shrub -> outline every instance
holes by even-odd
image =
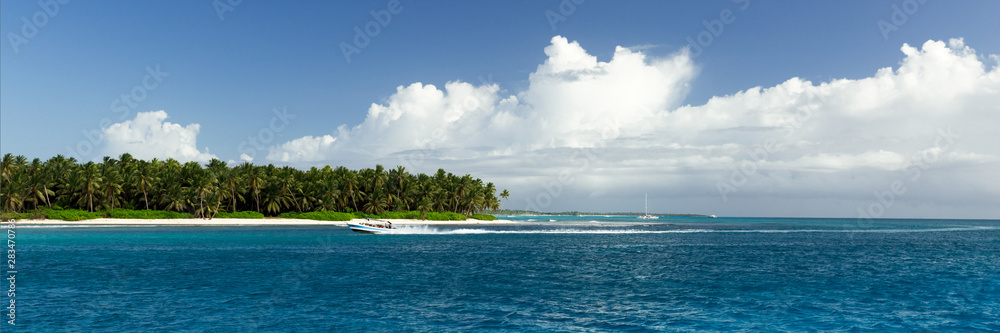
[[[69,221],[76,221],[100,218],[104,217],[103,212],[91,212],[74,209],[70,209],[66,210],[49,210],[45,212],[46,219]]]
[[[494,215],[482,214],[475,214],[471,216],[471,218],[479,220],[488,221],[493,221],[497,220],[497,217],[493,216]]]
[[[467,220],[467,217],[461,214],[456,213],[452,212],[427,212],[426,217],[428,220],[441,221],[462,221]]]
[[[278,215],[279,218],[294,219],[299,219],[301,214],[302,213],[296,212],[286,212]]]
[[[24,219],[25,217],[18,213],[14,212],[0,212],[0,217],[3,221],[16,220]]]
[[[347,213],[324,211],[320,212],[308,212],[299,214],[296,218],[301,219],[306,219],[324,221],[350,221],[355,217],[351,214]]]
[[[379,218],[386,219],[420,219],[420,215],[419,211],[406,211],[402,212],[386,212],[380,215]]]
[[[106,214],[111,218],[126,219],[175,219],[190,218],[193,216],[189,213],[185,213],[157,210],[141,210],[119,209],[115,209],[114,211],[110,211]]]
[[[252,211],[243,211],[239,212],[230,213],[226,212],[220,212],[215,215],[215,218],[229,218],[252,219],[263,219],[264,215],[260,213]]]
[[[44,208],[40,208],[28,212],[23,214],[20,214],[22,219],[45,219],[46,217],[46,212],[50,209]]]

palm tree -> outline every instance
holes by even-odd
[[[196,216],[203,218],[210,216],[209,212],[206,208],[206,197],[216,192],[216,186],[215,188],[216,179],[209,171],[198,169],[202,171],[196,171],[191,175],[188,181],[190,185],[190,191],[198,201],[198,208],[196,211]],[[219,199],[216,196],[215,199]]]
[[[287,196],[287,202],[291,202],[296,208],[298,212],[302,212],[302,205],[300,205],[294,193],[301,193],[301,189],[296,180],[296,170],[286,166],[281,168],[277,176],[281,195]]]
[[[164,210],[181,212],[187,209],[188,203],[187,195],[185,193],[185,188],[181,186],[181,184],[177,182],[167,182],[168,186],[163,194],[163,198],[161,200],[165,205]]]
[[[404,194],[406,185],[406,181],[408,180],[408,174],[404,166],[397,166],[394,170],[390,171],[390,177],[396,190],[395,196],[398,198],[402,198]],[[406,200],[402,200],[405,206],[404,209],[408,209],[408,204]]]
[[[63,206],[73,206],[72,199],[74,195],[73,191],[74,187],[72,182],[75,175],[80,166],[76,162],[75,158],[66,158],[61,155],[57,155],[46,162],[47,169],[53,185],[52,189],[55,193],[54,197],[58,205]]]
[[[227,193],[226,197],[228,197],[231,201],[231,211],[236,213],[236,204],[237,200],[244,203],[245,199],[243,195],[243,182],[244,180],[239,170],[234,168],[235,169],[228,169],[224,170],[219,178],[220,185]]]
[[[423,219],[428,211],[448,211],[465,214],[472,214],[501,207],[494,185],[468,175],[459,177],[440,169],[433,175],[408,173],[402,165],[389,170],[380,165],[355,171],[342,166],[335,169],[329,166],[303,171],[289,167],[257,166],[247,163],[231,168],[223,161],[214,159],[203,166],[196,162],[181,163],[174,159],[143,161],[125,153],[116,158],[104,157],[102,162],[80,164],[74,159],[58,155],[44,162],[36,158],[28,164],[26,157],[5,154],[0,162],[0,209],[17,213],[27,208],[60,207],[96,210],[140,207],[193,213],[200,217],[212,218],[223,207],[234,212],[244,209],[275,215],[290,211],[361,211],[378,214],[389,211],[421,210]],[[248,192],[253,198],[254,204],[249,206],[245,196]],[[499,196],[507,200],[509,192],[505,189]]]
[[[46,171],[45,165],[37,157],[26,167],[25,174],[27,179],[25,200],[32,202],[35,209],[37,209],[40,201],[48,207],[51,207],[48,197],[55,194],[53,191],[48,189],[50,185]]]
[[[135,206],[136,198],[135,199],[134,179],[135,169],[137,160],[129,153],[124,153],[119,156],[119,159],[117,165],[117,170],[121,177],[123,205],[128,205],[130,208]]]
[[[114,160],[107,157],[104,158],[105,162],[102,166],[102,177],[103,181],[101,194],[104,196],[104,206],[109,207],[111,211],[114,211],[115,207],[119,206],[121,201],[123,190],[122,184],[123,180],[121,175],[116,168]]]
[[[25,178],[20,172],[19,173],[11,158],[11,164],[7,166],[7,170],[6,179],[2,188],[3,192],[0,195],[2,198],[2,207],[8,211],[13,212],[20,212],[20,209],[23,207],[27,192],[26,189]],[[3,158],[7,161],[10,154],[9,154]]]
[[[384,212],[388,206],[388,200],[386,195],[380,191],[374,193],[369,199],[364,207],[366,213],[373,214],[380,214]]]
[[[145,209],[149,210],[149,205],[148,192],[153,189],[154,185],[157,183],[158,179],[153,172],[158,164],[158,162],[154,159],[152,164],[146,162],[141,160],[137,163],[135,174],[135,177],[132,178],[134,183],[133,187],[137,189],[143,193],[143,198]]]
[[[350,196],[354,207],[354,211],[360,211],[357,207],[357,201],[355,195],[359,193],[358,188],[358,182],[355,173],[343,167],[338,167],[338,171],[345,170],[339,173],[342,173],[341,184],[343,184],[343,191],[347,192]]]
[[[268,183],[268,186],[263,189],[263,201],[266,213],[272,215],[278,215],[284,208],[288,206],[288,197],[280,190],[280,185],[273,181]]]
[[[253,195],[257,212],[261,212],[260,205],[260,195],[261,189],[264,185],[265,181],[265,175],[261,169],[253,165],[248,162],[244,162],[240,167],[242,171],[241,173],[245,174],[245,179]]]
[[[11,180],[12,175],[15,171],[14,158],[11,153],[6,153],[0,161],[0,178],[3,182],[7,182]]]
[[[103,180],[100,175],[100,171],[95,163],[89,161],[79,169],[76,176],[77,180],[77,184],[76,188],[79,197],[77,204],[81,206],[86,205],[88,211],[94,212],[94,200],[100,198]]]
[[[318,208],[322,211],[335,211],[339,208],[337,204],[342,193],[337,182],[336,177],[329,166],[326,166],[320,173],[320,181],[313,184],[317,184],[316,190],[319,191],[319,202],[320,204]]]
[[[70,191],[70,176],[74,167],[76,167],[75,159],[66,159],[62,154],[54,156],[44,163],[44,167],[46,180],[46,184],[45,189],[52,190],[51,198],[46,198],[50,209],[52,199],[59,201],[60,193],[64,193],[63,196]]]
[[[433,210],[433,204],[430,199],[426,198],[423,198],[419,203],[417,206],[417,210],[419,210],[421,215],[421,220],[426,220],[426,213],[431,210]]]
[[[509,190],[505,189],[501,192],[500,196],[505,202],[510,196]]]

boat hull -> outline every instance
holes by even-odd
[[[348,223],[348,226],[352,231],[360,233],[378,234],[387,233],[391,233],[393,229],[375,227],[364,225],[353,223]]]

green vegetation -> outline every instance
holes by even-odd
[[[103,211],[91,212],[75,209],[48,209],[43,207],[23,213],[7,212],[2,212],[2,219],[6,220],[13,219],[44,219],[70,221],[77,221],[101,218],[136,219],[167,219],[192,218],[192,214],[184,213],[154,210],[140,210],[118,209],[111,211]]]
[[[13,220],[18,220],[27,218],[28,217],[19,213],[11,212],[0,212],[0,220],[6,221]]]
[[[471,217],[471,218],[479,220],[488,221],[492,221],[497,220],[497,217],[493,216],[494,215],[480,214],[476,214],[472,216]]]
[[[104,216],[103,212],[91,212],[75,209],[67,209],[63,210],[45,210],[45,219],[72,221],[77,221],[91,219],[103,218]]]
[[[380,165],[355,171],[342,167],[314,167],[304,171],[289,167],[261,166],[245,163],[231,167],[215,158],[204,166],[196,162],[181,163],[173,159],[144,161],[135,159],[129,154],[123,154],[117,159],[107,157],[101,162],[78,163],[75,159],[58,155],[44,162],[36,158],[29,163],[25,157],[5,154],[0,163],[0,208],[3,218],[41,218],[77,220],[105,217],[146,219],[192,217],[260,218],[264,216],[281,216],[291,213],[298,218],[341,220],[351,217],[406,218],[438,220],[465,220],[466,216],[496,210],[500,205],[495,185],[469,176],[457,176],[440,169],[433,175],[408,173],[402,166],[387,170]],[[505,189],[500,196],[506,199],[510,194]]]
[[[139,210],[117,209],[115,210],[106,212],[106,217],[121,219],[167,219],[190,218],[193,216],[188,213],[173,212],[158,210]]]
[[[262,219],[266,216],[260,213],[251,211],[243,211],[239,212],[220,212],[215,215],[215,218],[224,218],[245,219]]]
[[[354,215],[348,213],[324,211],[320,211],[316,212],[304,212],[306,213],[290,212],[282,213],[277,217],[293,219],[305,219],[323,221],[349,221],[354,218]]]

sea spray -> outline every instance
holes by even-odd
[[[619,234],[678,234],[701,233],[839,233],[902,233],[970,231],[985,230],[1000,230],[1000,227],[985,227],[981,226],[925,229],[880,229],[858,230],[816,229],[792,229],[788,230],[774,229],[676,229],[666,230],[632,229],[563,228],[553,229],[497,229],[475,228],[440,229],[422,225],[420,226],[407,226],[399,227],[389,234],[416,235],[458,235],[481,234]]]

